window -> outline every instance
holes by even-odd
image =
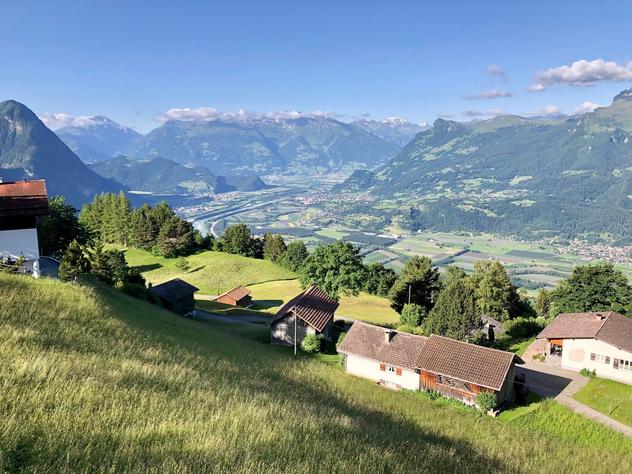
[[[615,359],[615,362],[613,366],[616,369],[630,371],[632,372],[632,361],[626,360],[621,360]]]
[[[391,366],[388,366],[388,372],[393,373],[395,373],[396,370],[395,367]]]
[[[590,356],[590,360],[593,361],[600,362],[598,363],[610,364],[610,358],[611,357],[600,354],[591,353]]]

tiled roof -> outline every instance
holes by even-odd
[[[28,181],[21,181],[0,183],[0,217],[23,216],[38,216],[48,214],[48,198],[45,181],[43,180],[32,180]]]
[[[594,338],[615,346],[632,353],[632,319],[615,312],[588,312],[586,313],[563,313],[558,315],[553,322],[543,329],[537,337],[549,339],[586,338]]]
[[[432,335],[425,345],[418,363],[418,368],[492,389],[497,391],[501,389],[510,368],[514,361],[522,364],[522,360],[513,353],[484,347],[436,335]]]
[[[283,306],[272,319],[270,325],[283,318],[289,314],[293,313],[306,323],[313,327],[318,331],[322,331],[333,318],[339,303],[334,300],[323,291],[316,286],[312,286],[295,297]]]
[[[412,369],[417,368],[417,361],[428,338],[424,337],[390,330],[362,322],[355,321],[337,351],[341,353],[354,355],[394,365],[405,367]],[[391,332],[390,341],[386,342],[386,331]]]
[[[222,297],[223,296],[229,296],[237,301],[241,300],[241,299],[250,294],[251,294],[251,290],[243,286],[238,286],[218,296],[218,298]]]
[[[156,294],[160,297],[168,301],[174,301],[184,297],[186,297],[199,290],[198,288],[180,279],[176,278],[152,287],[150,291]]]

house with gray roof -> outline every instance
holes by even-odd
[[[370,379],[383,386],[394,389],[429,390],[438,392],[445,396],[458,399],[468,404],[475,405],[478,394],[482,392],[496,393],[498,406],[514,398],[514,366],[524,362],[513,353],[479,346],[435,335],[428,337],[399,332],[362,322],[356,321],[351,328],[337,351],[344,355],[344,365],[347,373]]]
[[[584,368],[595,371],[599,377],[608,378],[632,385],[632,319],[615,312],[586,312],[584,313],[561,313],[545,328],[541,331],[537,338],[545,341],[544,357],[547,364],[571,370],[578,371]]]
[[[178,314],[185,315],[194,311],[195,308],[194,293],[200,289],[178,278],[176,278],[166,282],[153,286],[148,290],[158,297],[163,307]]]

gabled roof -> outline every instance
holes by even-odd
[[[561,313],[545,328],[538,334],[537,339],[567,339],[592,338],[597,339],[632,353],[632,319],[615,312],[588,312],[584,313]]]
[[[339,353],[354,355],[408,368],[415,369],[422,350],[428,338],[406,333],[391,330],[365,323],[360,321],[355,321],[338,349]],[[386,332],[391,332],[390,341],[386,342]]]
[[[31,180],[27,181],[6,182],[0,183],[0,217],[25,216],[42,216],[48,214],[49,210],[48,199],[45,180]]]
[[[471,383],[497,391],[501,389],[509,370],[514,362],[524,363],[519,357],[512,353],[480,346],[436,335],[432,335],[427,342],[418,361],[418,368]]]
[[[252,293],[250,292],[252,291],[243,286],[238,286],[218,296],[218,298],[219,298],[223,296],[228,296],[238,301]]]
[[[292,313],[309,325],[313,327],[318,331],[322,331],[333,318],[339,303],[330,297],[323,291],[315,285],[309,288],[292,299],[281,308],[272,319],[270,324],[272,324],[288,315]]]
[[[199,290],[198,288],[178,278],[176,278],[152,287],[150,291],[162,298],[168,301],[175,301],[183,297],[186,297]]]

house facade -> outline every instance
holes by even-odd
[[[0,264],[9,265],[17,262],[20,258],[24,258],[24,266],[17,271],[31,274],[36,277],[40,277],[39,260],[40,256],[37,232],[37,222],[44,216],[48,214],[49,208],[45,180],[30,180],[32,181],[0,182]]]
[[[545,341],[544,355],[546,364],[576,371],[583,369],[594,370],[599,377],[606,378],[632,385],[632,319],[615,312],[588,312],[586,313],[564,313],[559,315],[536,337]]]
[[[511,353],[483,347],[434,335],[429,338],[390,330],[362,322],[356,321],[351,328],[338,350],[344,357],[344,365],[347,373],[372,380],[382,386],[395,389],[430,390],[475,406],[478,394],[482,392],[491,392],[496,394],[498,407],[514,399],[514,368],[516,363],[522,363],[521,359]]]
[[[218,296],[216,300],[217,302],[233,306],[248,307],[252,304],[251,291],[247,288],[243,286],[239,286],[228,291]]]
[[[327,338],[332,338],[332,324],[335,312],[338,307],[338,303],[317,287],[312,286],[292,299],[281,308],[272,319],[270,323],[271,344],[300,347],[307,334],[322,334]]]

